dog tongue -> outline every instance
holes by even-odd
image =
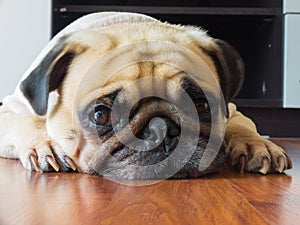
[[[187,173],[187,177],[191,178],[195,178],[199,177],[199,172],[197,171],[192,170]]]

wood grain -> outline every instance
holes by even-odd
[[[200,179],[167,180],[150,185],[140,186],[121,185],[103,178],[84,174],[70,173],[46,173],[40,174],[23,169],[19,161],[0,159],[0,225],[21,224],[61,224],[87,224],[162,224],[166,225],[195,224],[299,224],[300,216],[300,140],[292,140],[275,140],[275,142],[285,147],[292,157],[293,161],[293,169],[282,175],[275,175],[239,174],[229,169],[221,174],[216,174]],[[130,184],[142,185],[143,182]]]

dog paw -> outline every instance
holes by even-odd
[[[282,173],[284,170],[292,168],[292,162],[290,158],[283,149],[270,141],[257,136],[258,137],[242,137],[238,139],[232,140],[228,143],[227,149],[226,151],[229,161],[234,168],[238,169],[241,173],[248,172],[258,172],[263,174],[272,173]]]
[[[45,141],[45,143],[33,146],[34,147],[27,148],[27,150],[23,150],[20,156],[20,160],[22,164],[26,169],[33,170],[37,172],[56,171],[56,172],[61,171],[67,171],[71,170],[76,171],[77,167],[73,161],[69,156],[63,154],[63,152],[58,146],[54,144],[49,141]]]

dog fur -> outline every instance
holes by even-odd
[[[155,54],[165,51],[168,57],[181,62],[181,56],[166,49],[165,43],[181,46],[200,58],[208,66],[219,86],[219,90],[215,90],[197,77],[193,77],[196,83],[214,96],[219,96],[220,89],[226,105],[224,111],[220,111],[218,117],[226,120],[226,127],[223,146],[210,169],[203,171],[189,171],[189,167],[185,165],[185,170],[172,177],[193,177],[216,171],[219,166],[225,163],[225,154],[230,164],[241,172],[280,173],[292,167],[291,160],[282,148],[267,140],[262,138],[257,132],[255,124],[248,118],[237,111],[236,106],[229,101],[236,96],[243,82],[243,63],[237,52],[226,42],[208,36],[206,32],[200,28],[189,26],[182,26],[165,23],[141,14],[108,12],[91,14],[76,21],[63,30],[49,43],[41,54],[29,68],[20,81],[14,94],[5,98],[0,109],[0,118],[2,125],[0,129],[0,157],[19,159],[26,169],[39,171],[63,171],[76,170],[80,172],[102,175],[97,171],[105,169],[117,177],[129,179],[147,179],[160,178],[159,175],[139,175],[139,171],[126,171],[122,166],[116,167],[114,162],[106,161],[107,155],[121,147],[113,133],[109,136],[101,135],[96,137],[87,130],[84,123],[87,116],[84,112],[90,102],[102,97],[101,101],[111,104],[113,94],[121,88],[138,79],[150,77],[163,78],[171,81],[183,88],[186,75],[178,68],[173,67],[164,63],[143,61],[128,66],[117,71],[113,76],[109,77],[101,74],[104,68],[94,66],[102,56],[112,53],[106,60],[105,66],[118,60],[119,55],[113,54],[114,50],[130,44],[142,42],[148,43],[144,49],[140,49],[141,54]],[[150,112],[161,109],[161,114],[173,117],[171,110],[165,112],[169,104],[156,100],[152,102],[147,102],[138,109],[130,124],[136,131],[136,136],[144,128],[151,133],[149,126],[144,124],[146,119],[150,120]],[[164,89],[168,91],[169,96],[178,96],[178,90],[166,82]],[[139,154],[135,163],[145,164],[146,160]],[[143,156],[155,164],[156,160],[150,153]],[[147,49],[153,42],[157,43],[157,49]],[[200,131],[209,136],[210,124],[206,130]],[[136,87],[135,95],[139,95],[142,87]],[[88,79],[84,85],[81,84],[87,75]],[[195,163],[200,158],[195,157],[191,159]],[[158,84],[151,84],[155,90]],[[189,82],[188,86],[195,87]],[[132,162],[133,156],[127,163]],[[143,57],[134,55],[129,57]],[[159,124],[159,119],[154,121]]]

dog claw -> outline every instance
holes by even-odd
[[[51,165],[53,169],[57,172],[59,171],[59,165],[58,165],[53,157],[49,155],[47,155],[46,158],[46,162]]]
[[[285,165],[284,160],[284,159],[281,155],[278,160],[278,168],[276,170],[280,173],[282,173],[284,170]]]
[[[40,168],[37,157],[36,155],[31,154],[29,157],[32,165],[33,165],[34,168],[36,172],[41,173],[42,171]]]
[[[263,166],[259,171],[260,173],[265,174],[269,171],[269,165],[270,167],[269,162],[269,160],[265,158],[263,160]]]
[[[240,160],[240,173],[242,173],[242,175],[245,171],[246,159],[245,155],[243,155],[241,156],[239,162]]]
[[[64,157],[65,162],[69,168],[70,168],[74,171],[76,171],[76,169],[77,169],[75,164],[71,158],[67,156]]]
[[[287,168],[285,169],[292,169],[292,162],[290,158],[288,158],[290,157],[286,155],[287,164]]]

